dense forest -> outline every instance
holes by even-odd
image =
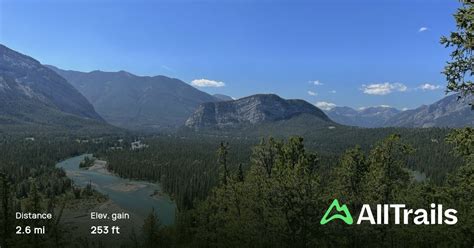
[[[177,226],[159,229],[159,222],[152,214],[146,223],[154,230],[149,238],[150,247],[157,243],[168,246],[234,247],[270,247],[280,243],[282,247],[335,246],[347,246],[351,244],[357,247],[370,241],[374,247],[385,246],[391,243],[400,246],[426,244],[448,246],[455,244],[462,246],[472,243],[473,222],[469,222],[470,206],[466,203],[460,204],[455,192],[472,192],[472,188],[460,189],[455,187],[464,187],[464,179],[472,182],[472,174],[465,173],[472,165],[473,129],[468,128],[456,131],[440,129],[398,130],[402,132],[410,131],[410,138],[397,134],[392,134],[363,148],[355,144],[341,153],[326,150],[322,152],[326,157],[320,156],[316,148],[307,148],[312,141],[297,137],[282,140],[270,138],[263,139],[259,142],[249,139],[231,139],[227,138],[228,142],[218,142],[219,138],[157,137],[144,140],[150,147],[136,151],[108,151],[103,154],[110,163],[110,168],[122,176],[161,182],[165,190],[174,196],[180,209]],[[322,230],[318,222],[324,210],[334,197],[348,203],[351,209],[358,209],[362,203],[402,202],[411,207],[427,208],[433,202],[457,207],[464,222],[455,228],[406,226],[402,227],[395,225],[380,229],[366,225],[350,228],[336,224]],[[427,180],[417,181],[413,176],[415,161],[424,161],[428,163],[424,170],[430,175]],[[393,132],[393,129],[373,129],[361,131],[372,136],[362,140],[372,139],[378,133]],[[338,238],[338,233],[351,233],[350,237]]]
[[[109,149],[98,154],[109,162],[109,169],[123,177],[147,180],[161,183],[166,192],[171,194],[182,209],[192,208],[195,200],[201,200],[208,195],[211,188],[217,185],[218,166],[216,156],[216,152],[221,141],[227,142],[230,148],[228,169],[235,172],[240,168],[244,171],[249,170],[252,147],[260,142],[260,138],[219,136],[217,134],[213,136],[208,135],[180,136],[162,136],[146,138],[142,141],[148,145],[147,149],[132,150],[128,149],[118,150]],[[327,179],[326,175],[338,164],[339,156],[347,149],[359,145],[363,151],[369,151],[376,142],[394,133],[400,134],[404,142],[411,145],[414,149],[413,153],[405,158],[407,168],[420,173],[425,173],[429,181],[440,184],[444,179],[446,174],[461,165],[461,160],[450,153],[452,147],[444,141],[444,137],[448,134],[449,130],[436,128],[430,129],[396,129],[392,128],[376,129],[341,128],[339,132],[328,133],[323,131],[306,136],[304,143],[307,149],[318,154],[323,180]]]
[[[278,207],[279,211],[268,209],[270,223],[261,222],[262,226],[290,221],[276,218],[273,214],[280,215],[282,202],[260,202],[249,197],[256,194],[263,198],[268,192],[253,192],[256,183],[258,189],[264,190],[263,185],[270,187],[282,187],[269,182],[259,182],[263,177],[254,173],[281,173],[272,170],[282,169],[280,163],[289,163],[280,160],[290,155],[284,153],[294,149],[291,156],[303,156],[297,160],[310,160],[302,176],[292,175],[304,181],[290,182],[300,186],[285,185],[284,192],[299,194],[297,188],[309,182],[308,187],[318,189],[300,201],[315,201],[316,205],[310,206],[315,216],[303,216],[293,218],[318,218],[328,201],[338,195],[347,203],[358,197],[350,194],[369,195],[368,186],[363,186],[345,197],[341,188],[339,176],[345,175],[347,180],[354,178],[350,171],[352,163],[367,165],[365,171],[369,171],[375,160],[392,156],[400,168],[398,172],[404,179],[397,184],[407,195],[396,195],[402,199],[418,196],[429,197],[425,190],[433,190],[432,194],[445,194],[437,191],[445,188],[448,173],[455,173],[467,160],[454,154],[452,149],[463,150],[445,137],[453,130],[441,129],[354,129],[343,134],[334,135],[331,139],[321,136],[314,138],[258,138],[201,135],[187,136],[166,135],[140,136],[66,137],[48,137],[4,138],[0,145],[3,155],[0,160],[2,175],[2,223],[4,227],[2,235],[3,247],[30,242],[12,235],[15,224],[11,214],[17,210],[36,209],[47,209],[56,214],[55,220],[44,224],[52,230],[61,230],[60,220],[62,209],[69,199],[100,197],[91,187],[80,189],[74,187],[63,171],[53,165],[65,158],[85,153],[94,153],[97,157],[107,160],[109,169],[122,177],[148,180],[160,183],[165,191],[173,197],[179,208],[176,226],[159,229],[159,222],[153,212],[144,224],[153,226],[150,239],[171,246],[186,246],[190,243],[215,246],[237,246],[242,242],[254,242],[250,235],[242,233],[232,239],[234,243],[220,243],[220,231],[225,238],[235,231],[232,227],[211,225],[216,229],[207,229],[211,223],[202,223],[202,217],[209,216],[209,220],[217,218],[238,218],[232,215],[216,212],[222,207],[231,209],[231,206],[218,206],[229,201],[240,204],[260,204],[265,208]],[[267,241],[259,239],[258,247],[278,238],[283,246],[300,239],[299,234],[291,234],[282,227],[275,226],[274,232]],[[40,240],[35,240],[39,247],[60,246],[68,243],[63,232],[55,231]],[[387,143],[407,146],[406,152],[387,150]],[[418,182],[413,176],[414,170],[426,173],[428,179]],[[320,242],[309,232],[303,247]],[[140,149],[130,149],[130,144],[137,139],[147,145]],[[244,221],[256,220],[257,216],[248,215],[248,219],[238,217],[239,224],[252,225]],[[374,174],[358,175],[359,181],[367,181],[361,178],[374,178]],[[386,178],[381,178],[374,187],[379,189]],[[243,205],[239,209],[249,211],[254,207]],[[291,203],[291,209],[296,210],[299,203]],[[472,129],[466,129],[467,136],[472,135]],[[374,157],[379,152],[386,152],[383,156]],[[397,131],[403,135],[389,135]],[[301,173],[296,171],[285,171],[285,173]],[[230,200],[221,197],[237,197]],[[254,233],[256,238],[264,234]],[[255,231],[264,227],[255,226]],[[86,166],[92,161],[84,161]],[[202,240],[207,235],[213,236]],[[376,141],[379,136],[385,137]]]
[[[34,137],[13,136],[3,137],[0,141],[0,197],[1,201],[0,216],[0,246],[5,247],[23,247],[27,244],[35,243],[35,247],[63,247],[65,243],[64,231],[59,223],[61,216],[62,210],[70,199],[103,198],[90,187],[82,189],[74,186],[63,170],[56,168],[55,164],[59,161],[66,158],[95,150],[100,150],[101,146],[105,145],[104,138],[98,139],[86,139],[82,137],[53,137],[46,135],[38,135]],[[17,211],[27,211],[35,213],[47,211],[54,214],[53,220],[45,221],[19,221],[14,219]],[[49,231],[46,236],[26,235],[22,236],[16,235],[14,227],[21,224],[28,225],[45,225]]]
[[[196,246],[209,247],[335,247],[344,246],[361,247],[405,247],[409,246],[424,247],[467,247],[473,244],[474,222],[472,218],[473,190],[473,147],[474,134],[473,129],[467,128],[450,133],[447,141],[455,145],[454,153],[463,159],[465,164],[457,169],[440,186],[429,182],[418,182],[411,179],[406,166],[406,156],[413,152],[413,148],[401,140],[399,135],[391,135],[376,144],[368,153],[356,146],[342,154],[339,164],[330,172],[331,181],[321,180],[321,167],[317,155],[306,150],[302,138],[294,137],[285,142],[271,139],[262,142],[254,148],[248,173],[232,173],[227,171],[227,146],[221,146],[220,163],[219,186],[212,191],[205,201],[199,203],[196,208],[181,216],[181,222],[190,232],[190,236]],[[359,210],[361,205],[394,202],[402,202],[410,207],[425,208],[434,202],[448,206],[457,206],[459,222],[456,226],[442,226],[390,225],[380,226],[364,225],[348,226],[341,223],[333,223],[323,228],[319,223],[322,214],[334,198],[348,203],[350,209]],[[187,240],[184,236],[177,240]]]

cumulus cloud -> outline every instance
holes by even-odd
[[[331,109],[337,106],[336,105],[336,104],[328,102],[322,101],[318,102],[314,105],[321,109],[326,111]]]
[[[366,85],[362,85],[362,89],[365,94],[374,95],[386,95],[396,91],[400,92],[404,92],[408,89],[407,88],[404,84],[400,83],[392,83],[387,82],[383,83],[378,83]]]
[[[320,86],[324,84],[322,83],[318,80],[313,80],[315,81],[310,81],[310,83],[316,85],[316,86]]]
[[[429,30],[429,28],[427,27],[422,27],[420,28],[419,28],[418,32],[424,32]]]
[[[199,87],[224,87],[225,85],[225,83],[221,81],[218,81],[206,79],[194,79],[196,80],[192,80],[191,84],[194,86]]]
[[[316,96],[318,94],[315,92],[310,90],[306,92],[308,93],[308,94],[312,96]]]
[[[421,85],[417,88],[423,90],[423,91],[427,91],[430,90],[430,91],[439,89],[442,87],[439,85],[434,85],[427,83]]]

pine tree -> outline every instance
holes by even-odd
[[[350,209],[360,209],[365,198],[365,182],[369,169],[369,165],[367,159],[360,146],[356,146],[355,148],[347,150],[345,154],[341,157],[340,166],[335,171],[332,189],[335,191],[335,198],[339,199],[343,202],[348,205]]]
[[[229,178],[229,171],[227,158],[228,156],[228,151],[229,147],[228,143],[221,142],[219,148],[217,152],[218,156],[218,161],[220,173],[220,183],[226,185]]]
[[[467,128],[454,130],[447,138],[447,142],[448,142],[454,145],[453,149],[455,154],[463,159],[465,163],[448,177],[446,190],[451,200],[451,205],[456,207],[458,211],[458,218],[459,222],[457,225],[458,228],[455,233],[450,230],[445,230],[451,233],[450,238],[452,238],[454,242],[460,242],[464,246],[474,243],[474,212],[473,208],[474,204],[474,128],[467,127]]]
[[[452,205],[457,206],[459,213],[459,219],[458,228],[454,233],[451,229],[445,230],[452,242],[461,246],[471,246],[474,242],[474,213],[473,209],[474,201],[473,197],[474,193],[474,129],[471,127],[460,128],[453,131],[447,136],[446,141],[454,145],[453,149],[455,154],[463,159],[465,163],[448,177],[445,190]],[[462,5],[454,15],[456,21],[457,31],[451,32],[450,37],[441,37],[441,43],[448,47],[453,47],[454,49],[451,54],[452,61],[448,62],[443,72],[446,76],[447,84],[447,91],[460,92],[460,97],[470,96],[474,95],[474,84],[472,80],[474,74],[473,70],[474,58],[472,53],[474,48],[474,3],[469,0],[461,0]],[[473,110],[474,110],[474,103],[470,103]]]
[[[37,187],[36,182],[33,181],[30,186],[30,190],[28,194],[28,199],[25,205],[26,210],[31,212],[34,213],[39,213],[42,211],[41,202],[41,196],[39,192]]]
[[[244,180],[235,180],[231,178],[228,182],[213,190],[209,197],[199,205],[194,214],[196,222],[195,236],[203,246],[220,247],[299,247],[310,246],[319,229],[319,218],[320,198],[319,179],[315,172],[317,167],[318,160],[315,155],[305,151],[302,138],[296,137],[285,143],[269,139],[260,143],[254,150],[250,169]]]
[[[262,139],[259,145],[255,146],[253,149],[252,158],[252,162],[254,166],[254,169],[258,170],[262,170],[268,179],[272,176],[272,172],[275,161],[282,148],[282,143],[275,141],[271,136],[268,140]]]
[[[12,202],[10,191],[10,184],[8,181],[7,175],[4,173],[0,173],[0,192],[1,202],[0,223],[2,227],[0,231],[1,235],[0,244],[1,247],[8,247],[8,241],[11,235],[12,231],[12,224],[10,219]]]
[[[368,182],[367,187],[369,199],[373,202],[380,203],[389,203],[398,201],[397,197],[403,188],[408,185],[410,178],[405,166],[406,162],[406,155],[410,154],[414,151],[412,147],[402,142],[400,135],[395,134],[390,136],[378,144],[370,153],[368,160],[370,165],[366,180]]]
[[[243,182],[245,178],[243,168],[242,163],[240,163],[238,168],[238,172],[237,179],[239,182]]]
[[[369,171],[365,180],[367,182],[365,192],[369,203],[378,204],[385,204],[402,201],[405,192],[409,185],[410,177],[408,172],[405,166],[406,162],[406,156],[414,151],[412,147],[406,144],[401,141],[401,136],[397,134],[393,134],[384,140],[378,143],[375,148],[371,150],[368,158],[369,166]],[[377,235],[371,235],[377,238],[371,238],[373,243],[380,237],[379,241],[381,246],[387,246],[394,247],[395,240],[395,233],[393,223],[389,223],[388,227],[385,225],[378,228],[371,228],[373,232],[381,232]]]
[[[474,94],[474,85],[472,79],[474,74],[473,70],[474,60],[473,54],[474,44],[474,2],[470,0],[461,0],[461,6],[454,15],[456,21],[457,31],[453,32],[447,37],[443,36],[441,39],[441,44],[445,45],[445,47],[453,47],[454,49],[451,53],[452,60],[448,62],[443,72],[445,74],[448,85],[447,86],[447,91],[457,92],[461,93],[461,97]]]
[[[160,227],[160,224],[155,211],[153,207],[148,217],[144,220],[144,223],[142,229],[144,237],[144,243],[145,247],[154,247],[158,246],[159,242],[158,232]]]

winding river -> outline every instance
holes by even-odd
[[[91,182],[94,189],[103,194],[108,196],[110,200],[129,213],[133,217],[142,220],[149,214],[153,207],[161,224],[166,225],[173,225],[175,218],[176,206],[169,196],[163,193],[159,184],[142,181],[132,180],[122,178],[102,170],[90,170],[79,168],[79,164],[86,156],[91,157],[91,153],[70,158],[58,163],[56,166],[64,169],[68,177],[73,180],[75,186],[84,187]]]

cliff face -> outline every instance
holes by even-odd
[[[0,43],[0,133],[55,133],[75,132],[88,134],[97,133],[108,133],[120,131],[105,122],[83,95],[82,95],[62,77],[33,58],[10,49]]]
[[[231,101],[202,103],[198,108],[186,122],[186,126],[193,129],[208,128],[228,128],[237,127],[243,125],[253,125],[265,122],[271,122],[290,119],[301,114],[308,114],[316,117],[328,122],[332,121],[318,108],[308,102],[301,100],[285,100],[276,95],[270,94],[267,95],[259,94]]]

